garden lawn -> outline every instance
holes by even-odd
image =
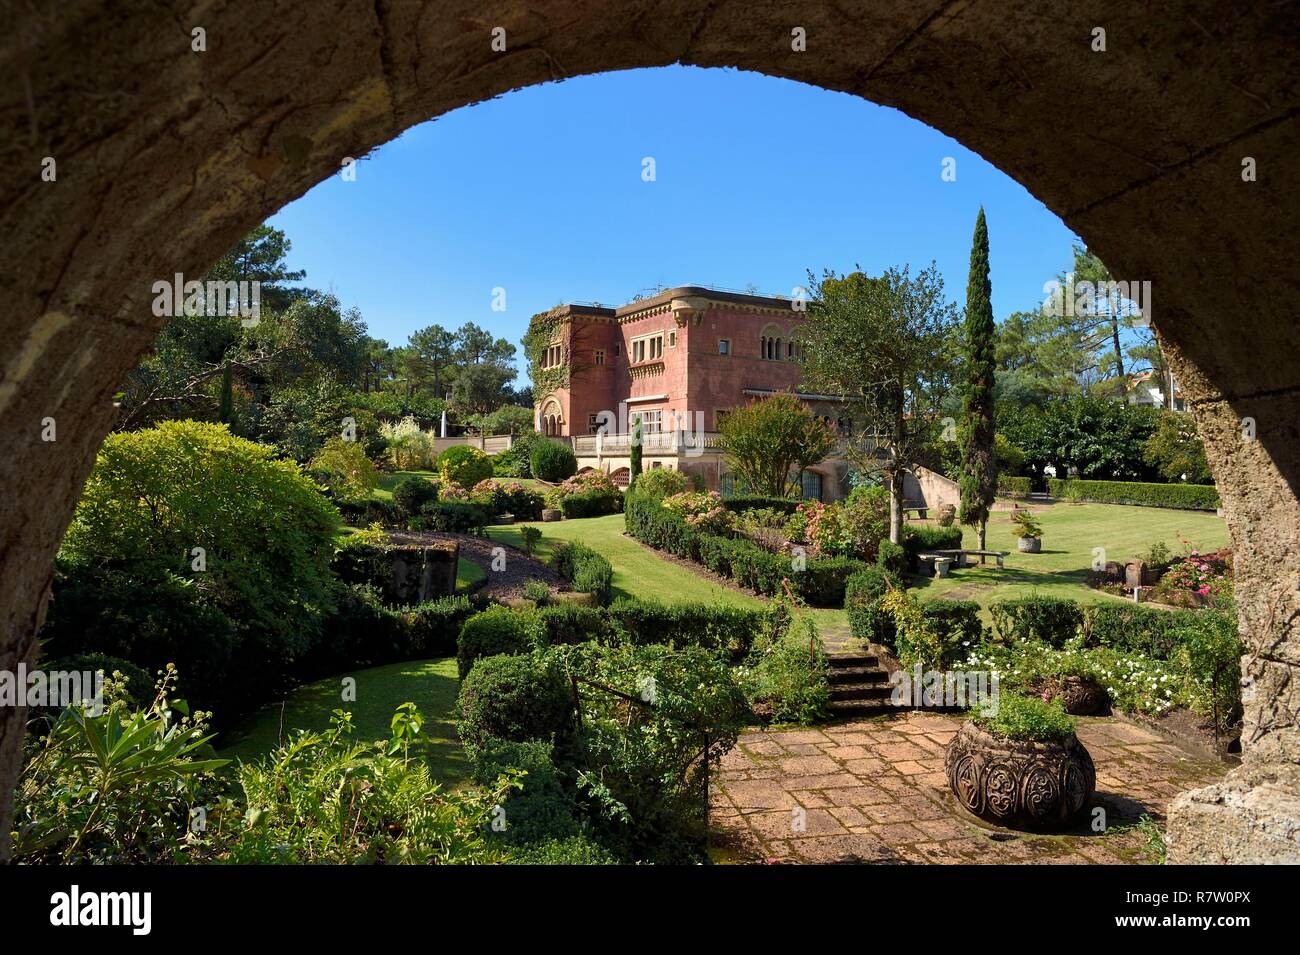
[[[912,583],[921,599],[945,598],[977,600],[987,621],[987,608],[990,601],[1026,596],[1033,594],[1073,599],[1085,605],[1123,599],[1087,587],[1087,579],[1095,558],[1122,563],[1145,552],[1154,542],[1163,541],[1175,557],[1190,548],[1204,552],[1216,550],[1230,543],[1225,521],[1211,513],[1119,505],[1061,503],[1033,509],[1043,528],[1042,551],[1037,554],[1020,554],[1011,531],[1010,511],[993,512],[987,530],[987,549],[1011,551],[1001,571],[992,559],[984,565],[953,570],[947,579],[916,577]],[[972,549],[978,546],[976,529],[964,527],[963,547]],[[1104,556],[1094,553],[1094,548],[1104,548]]]
[[[424,716],[423,741],[414,751],[423,752],[435,779],[451,788],[468,780],[470,767],[454,731],[459,683],[455,658],[403,662],[340,674],[295,689],[284,703],[271,705],[257,712],[240,726],[222,735],[219,756],[253,761],[274,749],[296,729],[324,730],[329,727],[333,709],[341,708],[352,712],[356,740],[388,739],[392,715],[400,703],[415,702]],[[356,679],[355,703],[341,702],[341,682],[346,676]]]
[[[624,534],[624,518],[622,513],[598,517],[530,524],[543,533],[533,554],[550,563],[553,551],[564,542],[576,541],[594,549],[607,558],[613,566],[613,595],[653,599],[669,604],[703,602],[742,607],[763,606],[763,600],[718,584],[684,566],[667,559]],[[519,525],[488,527],[487,532],[491,539],[522,548]]]

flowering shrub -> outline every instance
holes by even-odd
[[[451,483],[444,483],[439,486],[438,495],[439,502],[450,502],[467,503],[471,501],[471,493],[458,485]]]
[[[1230,549],[1226,548],[1204,556],[1194,549],[1180,560],[1174,561],[1164,573],[1155,591],[1155,599],[1182,606],[1211,606],[1222,609],[1230,607],[1233,601],[1232,556]]]
[[[676,494],[664,499],[662,503],[665,508],[681,516],[687,524],[699,531],[710,534],[721,535],[728,533],[732,528],[733,514],[724,507],[720,493],[713,491],[707,492],[687,492]]]
[[[1003,686],[1037,692],[1043,686],[1069,675],[1093,680],[1106,690],[1112,702],[1123,710],[1157,715],[1173,707],[1192,704],[1184,681],[1176,664],[1105,648],[1084,649],[1082,638],[1069,639],[1059,651],[1040,641],[1021,638],[1007,646],[985,643],[975,646],[964,663],[965,669],[989,669],[997,672]]]
[[[810,501],[799,505],[798,511],[806,516],[805,536],[813,554],[817,556],[851,556],[855,550],[853,536],[846,521],[844,507],[838,503],[830,504],[814,501]]]

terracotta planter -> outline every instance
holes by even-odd
[[[1040,830],[1067,827],[1089,803],[1095,791],[1096,777],[1090,754],[1072,733],[1064,742],[1012,741],[986,732],[970,721],[964,724],[946,749],[945,770],[953,793],[964,809],[983,819],[1010,828]]]
[[[1057,695],[1068,714],[1077,716],[1094,714],[1103,708],[1108,700],[1105,690],[1093,680],[1075,676],[1067,676],[1060,681]]]
[[[1018,551],[1028,553],[1038,553],[1041,549],[1041,538],[1035,537],[1022,537],[1018,539]]]

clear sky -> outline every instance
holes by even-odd
[[[531,315],[563,301],[594,301],[615,306],[657,286],[700,284],[786,295],[806,281],[806,269],[868,270],[910,263],[915,271],[936,260],[952,301],[964,301],[971,238],[978,207],[987,209],[995,317],[1040,303],[1043,283],[1069,267],[1074,234],[1023,187],[955,141],[891,108],[794,82],[730,70],[671,67],[604,74],[524,89],[413,128],[357,165],[355,182],[332,176],[272,218],[293,242],[289,265],[307,270],[306,285],[334,291],[344,306],[359,307],[374,336],[402,345],[410,332],[436,322],[452,329],[470,320],[517,344]],[[956,181],[941,179],[944,157],[956,158]],[[492,310],[493,289],[505,289],[505,312]],[[641,178],[646,156],[655,160],[655,182]]]

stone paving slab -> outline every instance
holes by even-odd
[[[739,862],[946,864],[1118,864],[1153,861],[1147,849],[1150,833],[1136,826],[1143,814],[1162,824],[1167,805],[1178,792],[1221,780],[1229,767],[1189,755],[1152,731],[1108,718],[1079,718],[1078,735],[1092,755],[1098,774],[1096,805],[1105,809],[1107,829],[1093,833],[1086,822],[1066,835],[1033,835],[987,826],[964,814],[951,796],[943,769],[943,751],[964,718],[947,714],[903,712],[820,728],[747,731],[714,777],[711,824],[718,857]]]

